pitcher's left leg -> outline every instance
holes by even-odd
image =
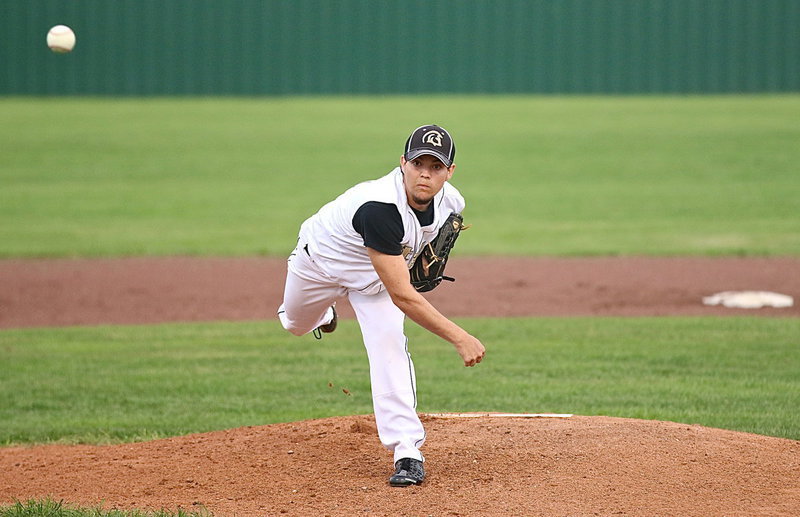
[[[394,461],[404,458],[411,458],[422,461],[423,457],[419,449],[425,441],[425,431],[416,412],[416,384],[415,373],[403,327],[405,316],[392,302],[387,292],[383,290],[380,294],[367,296],[354,292],[349,292],[349,299],[358,319],[369,360],[372,395],[376,422],[381,442],[394,453]]]
[[[328,324],[334,316],[331,306],[337,298],[342,297],[347,291],[323,276],[304,250],[296,248],[289,258],[288,263],[283,302],[278,310],[278,315],[283,327],[294,335],[300,336],[310,332],[321,325]]]

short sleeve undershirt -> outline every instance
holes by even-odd
[[[402,255],[402,242],[404,232],[402,220],[397,208],[394,204],[371,201],[362,205],[355,213],[352,223],[354,228],[363,238],[365,246],[389,255]],[[418,211],[412,208],[421,226],[427,226],[433,223],[434,217],[433,202],[423,211]]]
[[[422,227],[431,225],[434,221],[434,215],[433,204],[432,201],[424,211],[419,211],[413,208],[412,210],[416,216]]]
[[[402,219],[395,204],[370,201],[358,208],[352,220],[353,228],[363,237],[365,246],[374,249],[379,252],[390,255],[402,255],[402,249],[401,243],[404,233]]]

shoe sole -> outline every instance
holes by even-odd
[[[418,485],[422,484],[422,481],[417,481],[412,479],[406,478],[400,478],[398,479],[390,479],[389,482],[390,486],[395,487],[405,487],[414,485]]]
[[[319,330],[324,333],[331,333],[335,331],[338,325],[338,315],[334,307],[332,307],[333,313],[333,318],[331,322],[327,324],[318,327]]]

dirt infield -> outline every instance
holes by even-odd
[[[566,259],[544,258],[456,258],[448,267],[448,274],[457,278],[427,295],[434,305],[449,316],[604,316],[727,315],[800,316],[800,258],[582,258]],[[282,297],[285,271],[285,260],[261,258],[198,258],[170,257],[84,260],[0,260],[0,328],[79,325],[150,323],[176,321],[254,320],[273,319]],[[791,308],[748,310],[702,305],[702,297],[726,290],[772,290],[795,297],[796,304]],[[345,300],[338,306],[343,317],[353,318],[352,310]]]
[[[391,472],[391,455],[380,446],[371,416],[365,415],[235,429],[133,444],[105,446],[49,446],[0,448],[0,504],[46,496],[69,502],[118,508],[208,509],[218,515],[463,515],[645,515],[800,515],[800,442],[676,423],[579,416],[563,419],[515,419],[491,417],[446,419],[423,416],[429,437],[424,448],[428,478],[424,486],[393,490],[385,482]],[[745,315],[800,317],[800,308],[745,310],[703,306],[701,297],[725,290],[769,290],[800,297],[800,259],[589,258],[579,259],[458,258],[447,271],[458,279],[428,297],[449,316],[692,315],[734,316]],[[272,319],[283,289],[284,261],[271,259],[173,258],[154,259],[0,261],[0,328],[107,324],[130,324],[175,321]],[[340,311],[345,318],[353,315],[346,302]]]

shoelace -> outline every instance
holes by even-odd
[[[400,466],[399,464],[398,472],[406,471],[409,475],[416,477],[421,477],[422,473],[421,469],[419,467],[419,463],[415,462],[408,458],[400,459]]]

